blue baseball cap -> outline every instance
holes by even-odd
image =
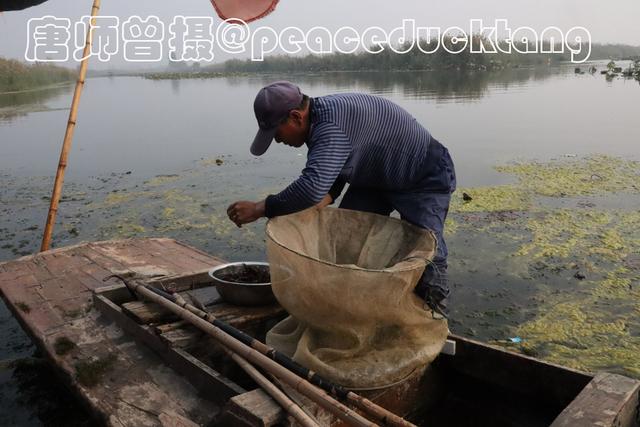
[[[251,153],[256,156],[260,156],[266,152],[274,138],[278,127],[285,118],[289,115],[290,111],[299,107],[303,99],[303,95],[299,87],[288,81],[277,81],[261,89],[257,95],[254,104],[254,111],[259,127],[259,129],[250,148]]]

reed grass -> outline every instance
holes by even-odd
[[[0,93],[9,92],[21,91],[68,82],[75,80],[76,71],[51,64],[37,63],[31,65],[14,60],[0,58]]]

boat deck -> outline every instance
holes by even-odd
[[[186,379],[167,366],[155,352],[131,339],[123,331],[94,308],[92,291],[106,285],[102,279],[116,272],[132,271],[145,276],[170,275],[203,269],[221,263],[218,259],[170,239],[142,239],[81,244],[30,256],[0,264],[0,290],[7,305],[36,344],[58,369],[62,379],[76,391],[92,413],[103,423],[116,426],[205,425],[219,413],[220,408],[209,400],[202,399],[197,390]]]
[[[231,362],[210,363],[217,357],[214,345],[199,332],[150,303],[135,300],[118,280],[103,282],[107,276],[126,272],[184,293],[189,296],[198,281],[203,286],[206,270],[223,261],[171,239],[135,239],[81,244],[0,263],[0,292],[9,308],[59,374],[101,424],[117,426],[178,426],[215,425],[270,426],[288,422],[282,410],[260,390],[237,375]],[[426,425],[483,425],[484,420],[495,426],[638,426],[640,381],[609,373],[593,375],[565,368],[460,337],[451,336],[457,347],[455,356],[441,355],[425,372],[419,372],[399,386],[364,395],[401,415],[407,415],[419,404],[424,405]],[[243,308],[216,302],[206,308],[218,317],[260,339],[266,329],[286,313],[277,305],[258,308]],[[305,408],[326,425],[340,425],[336,421],[302,398]]]

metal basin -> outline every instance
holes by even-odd
[[[269,264],[264,262],[239,262],[235,263],[224,264],[213,268],[209,271],[209,275],[212,279],[219,293],[224,300],[232,304],[243,306],[256,306],[273,304],[276,300],[271,288],[271,283],[269,277]]]

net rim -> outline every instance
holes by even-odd
[[[369,269],[352,265],[332,263],[289,248],[275,238],[272,232],[272,227],[273,221],[284,217],[296,215],[306,211],[302,211],[293,214],[276,217],[269,219],[265,228],[265,233],[268,239],[286,251],[297,255],[320,264],[347,270],[375,273],[385,273],[390,274],[395,273],[412,271],[418,268],[425,268],[430,261],[423,258],[415,257],[408,257],[392,266],[384,269]],[[437,240],[433,231],[419,227],[406,221],[391,217],[374,213],[361,211],[356,211],[363,214],[371,216],[381,217],[414,229],[420,233],[426,233],[430,236],[434,244],[432,259],[437,250]],[[348,209],[326,207],[322,209],[329,209],[337,211],[348,211]],[[409,264],[404,267],[396,267],[403,263]],[[309,208],[313,210],[318,208]]]

